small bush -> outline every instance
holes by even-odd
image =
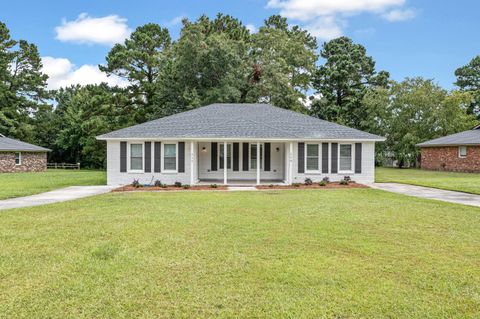
[[[136,188],[142,187],[141,186],[141,184],[140,184],[138,179],[134,179],[132,183],[131,182],[131,186],[135,187]]]
[[[168,187],[167,184],[161,184],[162,189],[163,188],[167,188]]]
[[[295,187],[300,187],[301,184],[299,183],[293,183],[292,185]]]
[[[272,188],[275,186],[272,184],[270,184],[269,187]]]
[[[319,186],[326,186],[327,184],[327,182],[323,180],[319,182]]]
[[[174,183],[175,188],[176,187],[182,187],[182,183],[177,181]]]
[[[210,187],[213,188],[218,188],[218,185],[216,184],[211,184]]]
[[[339,184],[342,185],[348,185],[349,183],[347,180],[343,179],[344,180],[340,180]]]
[[[322,179],[322,183],[323,182],[326,184],[328,184],[330,181],[329,177],[325,177]]]
[[[159,180],[155,180],[154,185],[156,187],[161,187],[162,185],[161,181]]]
[[[313,185],[313,183],[312,179],[308,178],[306,178],[304,182],[305,185]]]
[[[342,179],[348,182],[351,182],[352,181],[350,176],[344,176],[344,179]]]
[[[190,185],[186,184],[184,186],[183,184],[183,189],[189,189],[190,187]]]

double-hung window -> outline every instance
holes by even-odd
[[[232,165],[232,144],[227,144],[227,169],[231,169]],[[222,143],[220,144],[219,161],[219,169],[224,169],[224,144]]]
[[[459,149],[458,153],[459,151],[459,157],[461,158],[465,158],[467,155],[467,147],[465,146],[459,146],[458,151]]]
[[[16,152],[15,155],[15,164],[17,165],[21,165],[21,154],[20,152]]]
[[[319,144],[307,144],[306,147],[306,171],[310,171],[317,172],[319,171]]]
[[[353,167],[352,162],[352,144],[340,144],[339,147],[339,171],[342,172],[351,172]]]
[[[164,171],[176,171],[177,169],[177,144],[164,144],[163,161]]]
[[[263,167],[263,144],[260,144],[260,156],[258,156],[257,148],[257,144],[250,144],[250,168],[253,169],[257,169],[257,161],[259,158],[260,164],[260,169],[264,168]]]
[[[134,143],[130,144],[130,171],[143,171],[143,144],[132,144]]]

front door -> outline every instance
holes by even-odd
[[[227,166],[227,170],[232,170],[232,145],[233,144],[229,143],[227,145],[227,157],[226,162]],[[224,160],[224,143],[220,143],[219,156],[218,154],[219,158],[218,162],[219,164],[219,170],[223,170],[225,161]]]

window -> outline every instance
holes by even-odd
[[[319,145],[317,144],[307,144],[306,147],[306,171],[319,171]]]
[[[130,144],[130,170],[135,171],[142,171],[143,169],[143,144]]]
[[[20,152],[16,152],[15,155],[15,164],[17,165],[21,165],[21,154]]]
[[[250,144],[250,168],[253,169],[257,169],[257,144]],[[263,167],[263,144],[260,144],[260,169],[264,168]]]
[[[459,146],[459,157],[461,158],[465,158],[467,155],[467,147],[465,146]]]
[[[339,170],[342,171],[352,171],[352,145],[350,144],[340,144],[339,153]]]
[[[163,157],[164,165],[164,170],[167,171],[176,171],[177,169],[177,145],[175,144],[164,144],[164,159]]]
[[[227,144],[227,169],[231,169],[232,163],[232,144]],[[219,161],[219,169],[224,169],[224,144],[222,143],[220,144]]]

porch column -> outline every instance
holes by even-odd
[[[226,186],[227,182],[227,144],[228,143],[224,142],[223,158],[224,174],[224,183]]]
[[[260,151],[260,144],[261,143],[257,142],[256,151],[256,166],[257,170],[256,183],[258,185],[260,185],[260,161],[261,163],[260,156],[261,152]]]
[[[289,150],[288,163],[289,167],[288,172],[289,176],[288,177],[288,184],[292,184],[293,182],[293,142],[290,142],[289,145]]]
[[[190,143],[190,185],[193,185],[194,183],[194,168],[195,160],[194,147],[194,143],[192,140]]]

